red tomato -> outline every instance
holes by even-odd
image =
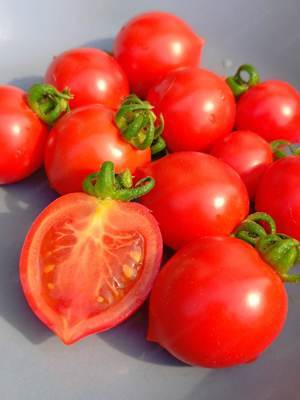
[[[193,152],[179,152],[167,156],[149,164],[138,171],[138,176],[152,176],[155,180],[155,187],[146,195],[139,200],[152,211],[159,223],[165,244],[176,249],[196,238],[208,235],[229,234],[247,215],[249,207],[249,201],[246,189],[241,179],[235,171],[222,161],[210,155]]]
[[[268,213],[275,219],[278,231],[286,234],[300,240],[300,189],[299,185],[300,167],[300,160],[299,156],[289,156],[276,161],[266,170],[259,183],[257,189],[255,201],[255,206],[258,211],[263,211]]]
[[[165,127],[163,135],[166,140],[168,149],[172,151],[192,150],[193,151],[205,151],[209,150],[215,141],[231,132],[234,123],[235,115],[235,101],[232,93],[225,81],[211,71],[200,69],[184,69],[186,70],[175,71],[171,73],[162,81],[156,86],[149,91],[148,100],[154,107],[158,116],[162,112],[165,122]]]
[[[174,69],[185,67],[196,67],[199,63],[204,40],[192,31],[191,27],[181,19],[174,15],[164,12],[150,12],[140,15],[132,19],[121,29],[116,38],[114,44],[114,55],[124,69],[128,77],[132,91],[140,97],[145,98],[150,88],[164,77],[169,72]]]
[[[292,86],[287,83],[282,81],[270,80],[257,85],[249,89],[239,100],[237,104],[236,124],[236,128],[242,130],[252,130],[264,138],[268,141],[272,141],[278,139],[282,139],[293,142],[299,142],[300,138],[300,95]]]
[[[136,310],[147,297],[159,268],[162,252],[162,241],[157,223],[148,210],[138,203],[124,203],[111,200],[100,200],[83,193],[74,193],[60,197],[49,205],[36,219],[26,237],[22,251],[20,265],[20,276],[23,289],[30,306],[37,316],[68,345],[87,335],[106,330],[120,323]]]
[[[177,252],[162,269],[155,282],[150,299],[150,306],[148,339],[157,342],[179,359],[189,364],[206,367],[221,368],[249,362],[256,358],[271,344],[281,331],[287,316],[287,296],[283,283],[275,271],[261,259],[258,253],[249,245],[238,239],[227,237],[208,237],[189,244]]]
[[[29,107],[26,101],[26,93],[22,90],[16,87],[10,86],[0,86],[0,146],[1,150],[0,165],[0,184],[5,184],[18,181],[30,175],[42,166],[43,159],[43,153],[48,131],[48,128],[39,119]]]
[[[85,177],[91,173],[98,171],[100,165],[105,161],[112,161],[115,165],[117,173],[127,168],[133,173],[138,166],[142,166],[151,160],[151,153],[150,149],[142,150],[138,150],[123,140],[119,131],[114,122],[115,113],[108,108],[101,105],[91,105],[74,110],[62,117],[55,125],[51,131],[46,145],[45,156],[45,165],[46,171],[50,184],[58,193],[63,194],[80,191],[82,190],[82,182]]]
[[[45,82],[54,85],[57,89],[62,91],[65,87],[69,88],[74,97],[70,102],[70,108],[76,108],[84,105],[95,104],[102,104],[114,109],[117,109],[122,101],[129,93],[129,86],[128,81],[123,71],[115,59],[105,52],[98,49],[90,48],[79,48],[67,51],[54,58],[52,62],[49,66],[45,78]]]
[[[271,148],[268,142],[253,132],[249,131],[236,131],[226,137],[222,140],[216,143],[211,152],[214,156],[221,159],[235,169],[241,177],[247,188],[249,196],[252,200],[254,198],[257,186],[260,178],[267,167],[273,160],[273,156]]]

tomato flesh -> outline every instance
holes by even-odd
[[[26,296],[34,312],[68,345],[89,334],[103,331],[116,325],[129,316],[146,298],[159,267],[162,251],[161,236],[156,222],[148,210],[138,204],[117,202],[110,200],[100,201],[85,194],[76,193],[63,196],[54,202],[44,210],[34,223],[25,240],[21,258],[21,281]]]

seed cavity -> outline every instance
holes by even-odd
[[[139,263],[141,260],[142,256],[141,251],[133,250],[129,252],[129,254],[131,258],[132,258],[134,262]]]
[[[132,280],[133,280],[137,277],[137,273],[136,269],[135,269],[131,267],[127,264],[123,264],[122,269],[123,273],[127,279]]]

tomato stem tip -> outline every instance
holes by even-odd
[[[226,81],[233,93],[236,98],[247,92],[250,87],[257,85],[260,81],[260,77],[258,72],[252,65],[248,64],[244,64],[239,67],[234,75],[227,78]],[[242,74],[247,74],[249,79],[244,79]]]

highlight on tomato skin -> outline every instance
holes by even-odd
[[[74,193],[60,197],[43,210],[32,225],[25,239],[20,260],[20,279],[25,296],[34,313],[66,344],[71,344],[88,335],[112,328],[130,316],[144,301],[148,295],[160,266],[162,254],[162,239],[158,225],[148,209],[137,203],[128,203],[112,200],[100,200],[84,193]]]

